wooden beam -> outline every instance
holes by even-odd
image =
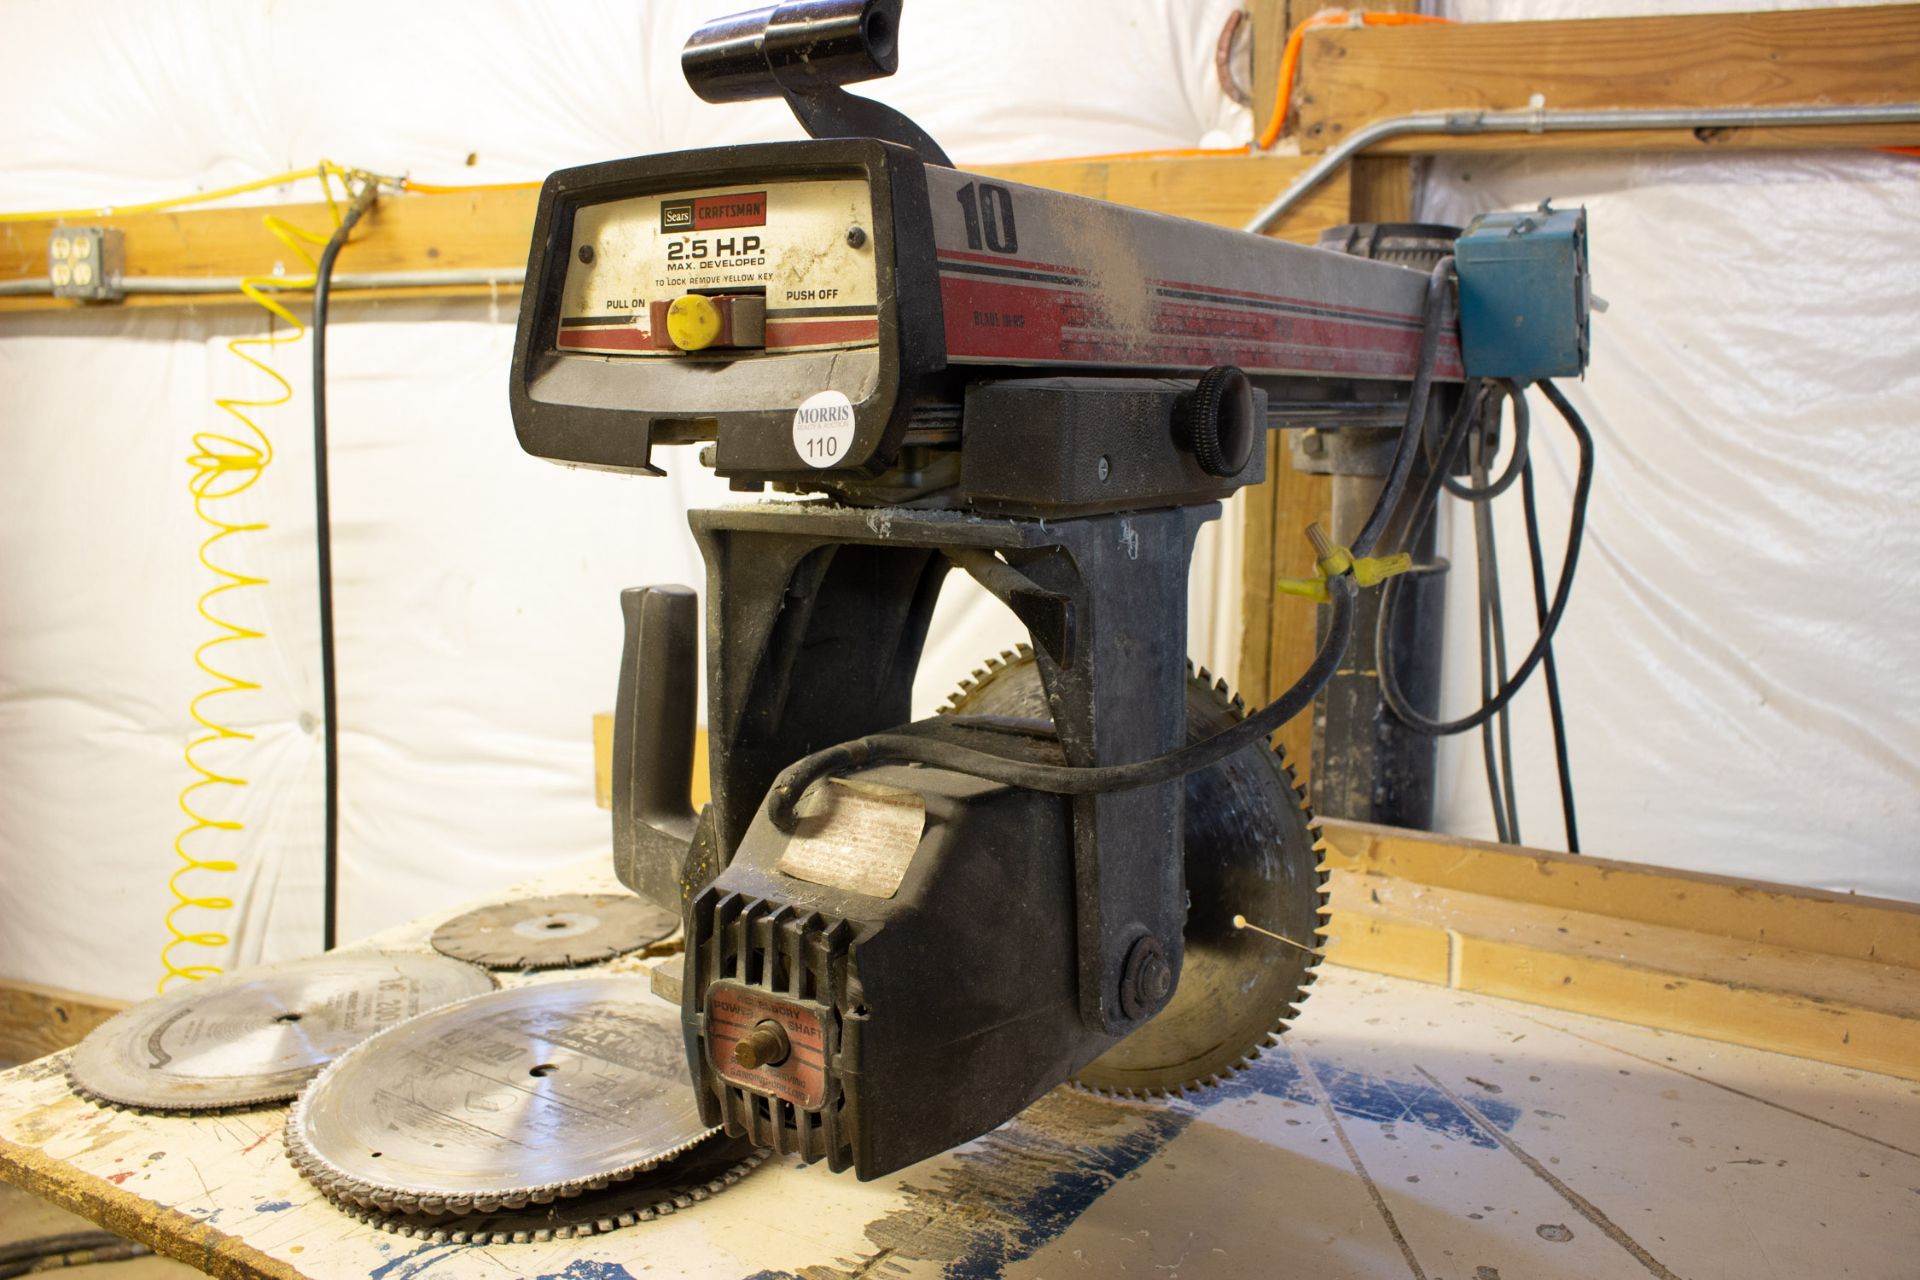
[[[1301,147],[1320,152],[1372,120],[1437,109],[1526,109],[1537,93],[1551,109],[1649,108],[1867,104],[1920,101],[1920,4],[1604,19],[1323,29],[1305,39],[1296,103]],[[1461,150],[1659,148],[1698,151],[1729,147],[1875,146],[1920,144],[1920,126],[1728,130],[1701,138],[1691,131],[1416,137],[1385,144],[1378,151],[1419,153]]]
[[[1326,820],[1321,827],[1332,867],[1358,875],[1385,877],[1442,890],[1468,892],[1528,905],[1601,914],[1616,919],[1853,960],[1877,962],[1920,971],[1920,904],[1773,884],[1740,878],[1675,870],[1642,863],[1573,855],[1366,824]]]
[[[451,195],[407,195],[380,200],[368,212],[337,266],[343,272],[515,270],[526,264],[536,192],[518,187]],[[324,238],[334,226],[328,205],[318,202],[264,207],[224,208],[65,220],[122,230],[127,279],[255,276],[310,274],[309,264],[267,225],[270,217]],[[45,277],[47,240],[58,221],[0,223],[0,281]],[[162,307],[224,305],[247,301],[234,291],[184,295],[131,295],[126,305]],[[44,296],[0,296],[0,311],[94,311],[120,304],[77,303]],[[381,297],[487,295],[487,285],[379,291]],[[344,289],[335,295],[343,299],[367,293]],[[319,248],[307,244],[307,251],[317,257]]]
[[[17,980],[0,979],[0,1061],[30,1061],[75,1044],[87,1034],[127,1005],[104,997],[85,995]]]
[[[1273,436],[1268,480],[1244,493],[1242,616],[1239,692],[1252,704],[1264,703],[1291,684],[1312,660],[1316,645],[1316,609],[1301,600],[1278,597],[1273,586],[1279,577],[1311,577],[1316,559],[1303,533],[1310,522],[1330,523],[1331,478],[1301,473],[1292,467],[1284,435]],[[1304,232],[1351,221],[1398,221],[1411,217],[1411,181],[1408,161],[1364,159],[1347,170],[1349,189],[1345,209],[1329,205],[1321,218],[1285,224]],[[1280,57],[1291,28],[1322,7],[1316,0],[1293,0],[1254,6],[1255,101],[1254,128],[1258,132],[1272,109]],[[1311,783],[1313,720],[1308,714],[1297,717],[1275,735],[1304,786]],[[1412,10],[1415,0],[1379,0],[1373,10]]]
[[[1346,966],[1911,1078],[1920,1078],[1920,906],[1329,820],[1321,829],[1333,878],[1330,958]]]
[[[524,188],[496,188],[450,195],[405,195],[382,199],[369,212],[337,264],[340,272],[513,271],[525,267],[537,192]],[[1237,226],[1286,185],[1309,163],[1293,156],[1191,156],[982,166],[980,173],[1221,225]],[[123,230],[127,279],[304,275],[311,268],[266,225],[269,216],[321,236],[333,226],[327,205],[310,203],[269,207],[229,208],[69,220]],[[0,223],[0,282],[45,277],[47,240],[58,221]],[[41,296],[0,296],[0,311],[79,312],[117,305],[174,307],[228,305],[246,301],[232,290],[200,294],[130,295],[125,304],[84,304]],[[1312,241],[1321,225],[1343,220],[1348,191],[1343,179],[1318,192],[1277,231],[1284,238]],[[425,285],[393,290],[336,290],[339,300],[482,296],[518,289],[482,285]]]

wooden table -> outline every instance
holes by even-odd
[[[721,1277],[731,1280],[843,1280],[864,1276],[1069,1278],[1378,1277],[1459,1280],[1685,1277],[1689,1280],[1920,1276],[1920,1083],[1330,967],[1287,1045],[1210,1095],[1166,1104],[1117,1103],[1061,1088],[985,1139],[874,1183],[774,1160],[722,1195],[668,1217],[588,1240],[484,1247],[424,1243],[377,1231],[337,1211],[291,1169],[281,1141],[284,1107],[208,1117],[158,1118],[94,1106],[67,1091],[62,1053],[0,1075],[0,1176],[216,1275],[400,1280],[516,1276],[561,1280]],[[521,893],[607,889],[600,869],[582,868],[516,888]],[[367,945],[423,947],[439,916],[369,941]],[[655,961],[627,956],[608,967],[643,970]],[[507,976],[509,985],[565,975]]]

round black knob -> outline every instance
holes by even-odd
[[[1213,368],[1201,375],[1194,390],[1185,399],[1182,413],[1183,443],[1206,473],[1223,478],[1238,475],[1250,461],[1259,424],[1255,421],[1253,386],[1245,373],[1233,365]]]

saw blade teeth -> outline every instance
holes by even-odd
[[[1068,1082],[1073,1088],[1098,1096],[1142,1102],[1161,1101],[1202,1094],[1235,1076],[1287,1031],[1316,976],[1315,969],[1322,959],[1318,950],[1306,951],[1285,1004],[1242,1050],[1198,1067],[1191,1076],[1157,1080],[1138,1074],[1139,1068],[1110,1067],[1103,1076],[1099,1059]],[[1328,871],[1324,843],[1318,835],[1319,825],[1297,773],[1280,744],[1269,739],[1267,744],[1275,775],[1275,791],[1292,804],[1300,822],[1297,861],[1311,865],[1310,888],[1315,902],[1325,902]],[[983,701],[992,706],[1005,679],[1019,679],[1032,659],[1030,647],[1022,645],[1018,660],[1005,665],[989,660],[990,674],[976,672],[976,680],[964,681],[947,702],[956,714],[969,714]],[[1246,702],[1233,693],[1226,680],[1189,660],[1184,665],[1189,680],[1188,715],[1196,715],[1196,694],[1230,723],[1245,719]],[[1290,909],[1300,912],[1307,904],[1295,900]],[[1320,907],[1315,918],[1328,912]]]
[[[685,1071],[678,1014],[649,995],[644,977],[622,975],[566,979],[477,996],[381,1031],[331,1063],[304,1090],[287,1117],[284,1140],[296,1169],[329,1197],[378,1209],[427,1215],[516,1210],[602,1189],[673,1161],[718,1132],[693,1118],[672,1077]],[[379,1170],[356,1172],[340,1164],[379,1157],[366,1149],[377,1142],[398,1168],[444,1167],[424,1145],[432,1136],[381,1123],[364,1099],[389,1087],[406,1093],[417,1109],[451,1108],[441,1114],[453,1120],[472,1099],[450,1084],[436,1094],[437,1083],[457,1073],[458,1054],[477,1055],[491,1072],[506,1062],[522,1068],[512,1029],[529,1018],[562,1030],[587,1038],[612,1036],[622,1051],[609,1060],[631,1063],[617,1078],[559,1073],[552,1098],[592,1098],[577,1091],[618,1087],[631,1091],[631,1124],[610,1129],[592,1119],[593,1108],[562,1107],[550,1114],[569,1116],[572,1129],[554,1140],[555,1156],[540,1171],[560,1172],[579,1143],[597,1143],[575,1159],[577,1176],[530,1180],[529,1185],[479,1186],[461,1190],[389,1183]],[[327,1107],[329,1156],[313,1138],[313,1111]],[[460,1180],[481,1181],[486,1166],[460,1168]],[[512,1095],[529,1106],[539,1105],[534,1094]],[[423,1077],[416,1064],[424,1059],[435,1066]],[[656,1061],[673,1063],[673,1070],[642,1065]],[[552,1075],[552,1065],[528,1074]],[[661,1047],[670,1037],[674,1052]]]
[[[392,1212],[328,1197],[335,1208],[353,1219],[387,1233],[431,1243],[486,1246],[514,1243],[537,1243],[584,1238],[656,1220],[701,1204],[740,1182],[769,1158],[768,1152],[729,1141],[694,1167],[697,1184],[635,1188],[630,1202],[614,1207],[577,1203],[576,1220],[551,1222],[552,1210],[537,1225],[517,1224],[509,1218],[489,1224],[484,1217],[512,1215],[511,1208],[463,1215],[484,1219],[473,1223]],[[716,1160],[730,1163],[711,1178],[704,1176]]]

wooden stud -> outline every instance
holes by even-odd
[[[341,273],[444,271],[518,271],[526,265],[537,191],[507,187],[447,195],[400,195],[376,202],[337,262]],[[981,174],[1235,227],[1296,177],[1309,163],[1297,157],[1195,156],[1185,157],[1046,162],[980,167]],[[127,279],[305,275],[311,268],[266,226],[269,215],[318,235],[334,226],[329,208],[321,203],[76,218],[68,221],[116,228],[124,232]],[[187,307],[246,304],[241,294],[228,290],[202,294],[132,295],[121,304],[86,304],[37,295],[0,297],[0,311],[94,312],[114,306]],[[43,278],[48,238],[58,221],[0,223],[0,281]],[[1311,242],[1321,225],[1344,218],[1347,189],[1344,179],[1327,185],[1282,224],[1277,235]],[[518,285],[428,285],[395,289],[338,289],[333,296],[342,301],[435,297],[518,296]]]
[[[1920,101],[1920,5],[1896,5],[1625,18],[1323,29],[1309,33],[1304,44],[1297,99],[1301,149],[1321,152],[1371,120],[1424,111],[1459,109],[1520,110],[1540,94],[1547,109],[1581,109],[1869,104]],[[1702,137],[1690,131],[1517,135],[1425,135],[1383,144],[1378,151],[1409,153],[1473,150],[1719,149],[1729,147],[1880,146],[1920,144],[1920,125],[1722,131]]]
[[[1422,885],[1381,875],[1335,874],[1330,958],[1346,966],[1909,1078],[1920,1078],[1920,984],[1913,969],[1716,936],[1717,917],[1708,917],[1705,932]],[[1825,904],[1809,899],[1798,904],[1811,921],[1823,918]]]
[[[15,980],[0,980],[0,1060],[26,1062],[78,1043],[90,1031],[126,1007],[125,1003]]]
[[[1337,871],[1492,897],[1517,904],[1583,912],[1714,937],[1920,971],[1920,905],[1589,857],[1328,819],[1321,826],[1330,864]]]

